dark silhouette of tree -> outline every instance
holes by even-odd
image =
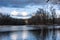
[[[0,25],[25,25],[25,21],[22,19],[16,19],[9,16],[11,15],[3,15],[1,12],[0,14]]]
[[[56,24],[57,22],[57,16],[55,10],[54,8],[53,10],[53,7],[50,8],[51,14],[43,9],[39,8],[36,13],[34,17],[33,15],[31,19],[32,24],[38,25],[43,24]]]
[[[56,16],[56,13],[54,8],[53,10],[53,5],[50,9],[52,16],[52,23],[55,24],[57,14]]]
[[[44,12],[44,10],[39,8],[39,10],[37,11],[35,16],[32,16],[31,21],[32,19],[32,23],[37,24],[46,24],[46,23],[48,19],[48,12],[47,14],[45,10]]]

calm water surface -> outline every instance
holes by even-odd
[[[56,29],[58,30],[54,29],[36,29],[34,30],[24,30],[12,31],[4,32],[0,32],[0,40],[60,40],[60,30]],[[25,25],[25,27],[26,27],[26,26]],[[55,27],[56,27],[56,26],[55,25]],[[17,27],[16,26],[16,28],[17,28]],[[30,28],[30,27],[29,26],[29,28]],[[32,28],[32,27],[31,26],[31,28]],[[24,27],[24,29],[25,29],[25,28]]]

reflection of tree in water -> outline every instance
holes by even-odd
[[[48,29],[46,32],[44,29],[43,36],[43,40],[48,40],[46,39],[51,40],[56,40],[56,30],[54,29],[50,29],[52,30]]]
[[[10,39],[9,36],[10,36],[9,33],[11,32],[0,32],[0,40],[6,40]]]
[[[2,35],[4,34],[0,33],[0,40],[2,40]]]
[[[56,40],[56,31],[55,30],[43,29],[43,31],[41,30],[32,30],[31,33],[33,33],[33,34],[36,38],[36,40],[46,40],[46,38],[49,40],[50,40],[49,37],[50,39],[50,35],[52,38],[52,40]],[[52,31],[52,36],[49,34],[51,34]]]
[[[36,40],[40,40],[41,38],[40,39],[41,30],[32,30],[31,32],[36,38]]]
[[[45,40],[45,39],[48,35],[48,30],[46,29],[42,29],[44,30],[36,30],[30,31],[33,33],[37,40]]]
[[[55,29],[51,30],[53,31],[52,38],[52,40],[56,40],[56,30]]]
[[[43,29],[43,40],[45,40],[48,35],[48,29]]]
[[[49,28],[48,30],[44,30],[44,32],[43,32],[43,40],[46,40],[45,38],[47,38],[48,40],[56,40],[56,30],[55,29],[52,29],[50,30]],[[50,36],[52,39],[50,39]],[[52,34],[51,34],[52,33]],[[52,36],[51,36],[52,35]]]

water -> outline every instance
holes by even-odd
[[[26,25],[25,28],[23,30],[17,30],[17,32],[14,28],[15,31],[10,30],[12,31],[5,31],[7,32],[3,31],[5,32],[0,32],[0,40],[60,40],[60,30],[56,29],[47,29],[49,28],[45,29],[41,29],[41,26],[40,28],[40,29],[39,29],[35,27],[36,28],[30,27],[26,28],[28,27]],[[54,27],[58,27],[60,26],[56,26]],[[21,29],[22,25],[20,28]],[[2,29],[4,29],[3,27]],[[16,27],[17,29],[17,26]],[[52,25],[52,27],[53,27],[53,26]],[[33,28],[33,29],[32,30],[32,28]],[[26,29],[27,29],[27,30],[26,31]]]

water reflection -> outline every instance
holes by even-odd
[[[31,31],[30,31],[33,35],[35,38],[35,40],[41,40],[42,37],[41,32],[40,30],[33,30]]]
[[[27,40],[28,35],[28,31],[26,30],[24,30],[23,33],[22,37],[23,35],[22,39],[23,37],[23,40]]]
[[[0,40],[60,40],[60,30],[56,29],[42,29],[44,30],[40,29],[38,30],[22,30],[10,32],[0,32]]]
[[[19,36],[15,33],[17,32],[13,32],[11,35],[11,40],[17,40],[17,36]]]
[[[57,34],[56,37],[57,40],[60,40],[60,31],[57,31],[56,34]]]
[[[4,32],[2,33],[0,33],[0,40],[9,40],[7,39],[11,40],[10,39],[9,33],[11,32],[6,32],[8,33]]]

